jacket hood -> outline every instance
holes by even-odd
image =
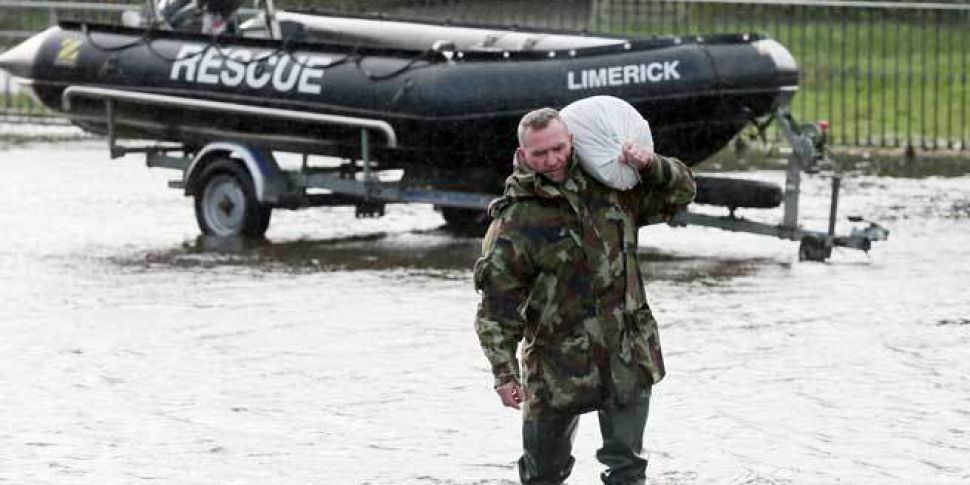
[[[557,183],[536,172],[517,156],[513,156],[513,173],[506,179],[504,195],[512,197],[523,197],[530,196],[546,198],[554,198],[561,197],[561,183]],[[574,152],[570,157],[567,167],[567,180],[573,176],[578,163]]]
[[[518,158],[520,157],[513,155],[513,173],[505,180],[505,186],[504,195],[508,197],[516,197],[539,196],[536,192],[538,186],[544,182],[552,182],[547,180],[540,180],[540,175],[537,173],[525,163]]]
[[[544,198],[549,199],[563,197],[560,185],[536,172],[514,154],[513,159],[513,173],[506,179],[503,197],[495,200],[491,203],[488,210],[490,217],[495,218],[498,212],[518,200],[526,198]],[[568,166],[568,174],[567,181],[573,176],[578,162],[572,153]]]

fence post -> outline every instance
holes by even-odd
[[[593,0],[592,5],[590,8],[591,12],[590,13],[588,22],[587,27],[588,30],[593,31],[599,30],[600,0]]]
[[[4,104],[5,114],[9,113],[11,106],[11,89],[10,84],[11,82],[9,78],[6,74],[0,74],[0,78],[3,82]]]
[[[960,89],[960,150],[967,150],[967,89]],[[963,60],[963,69],[960,70],[960,81],[964,87],[967,85],[967,68],[970,63],[970,56],[967,55],[967,49],[960,49],[961,53],[960,56]],[[970,12],[964,12],[963,19],[965,24],[970,28]],[[958,29],[966,36],[967,29]]]

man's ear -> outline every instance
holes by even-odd
[[[526,163],[525,160],[525,152],[523,148],[521,147],[517,147],[515,154],[516,159],[521,163]]]

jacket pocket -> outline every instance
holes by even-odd
[[[473,278],[474,286],[477,291],[483,290],[484,286],[485,272],[489,263],[490,255],[478,258],[475,263],[473,269]]]
[[[659,335],[659,327],[649,307],[643,306],[632,314],[628,320],[626,335],[628,339],[627,343],[634,363],[639,367],[643,384],[649,386],[662,380],[666,372]]]
[[[580,413],[599,408],[603,401],[603,391],[600,372],[594,361],[588,337],[583,334],[560,339],[553,345],[529,345],[523,349],[528,405],[531,412]]]

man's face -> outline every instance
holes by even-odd
[[[553,119],[545,128],[535,129],[528,129],[525,133],[524,146],[520,146],[517,150],[518,157],[530,168],[534,171],[542,174],[554,182],[562,182],[566,179],[569,160],[572,147],[572,137],[564,123],[560,120]]]

